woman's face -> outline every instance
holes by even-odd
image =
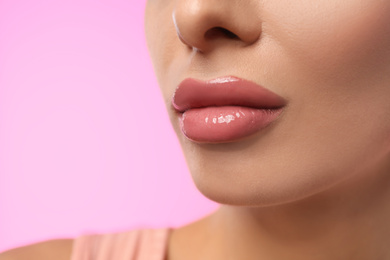
[[[390,1],[384,0],[277,0],[148,0],[145,21],[147,41],[157,77],[173,127],[177,134],[196,185],[203,194],[218,202],[236,205],[264,206],[285,203],[304,198],[322,191],[362,171],[372,175],[372,163],[388,159],[390,128]],[[188,77],[206,81],[227,76],[232,76],[255,82],[285,99],[286,103],[280,116],[270,125],[246,137],[231,141],[207,142],[190,141],[183,133],[180,122],[181,115],[172,106],[171,101],[178,85]]]

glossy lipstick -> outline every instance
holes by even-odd
[[[188,78],[181,82],[174,93],[172,100],[172,106],[179,114],[179,120],[181,129],[184,135],[192,141],[204,143],[215,143],[232,142],[253,134],[264,128],[272,122],[277,119],[286,103],[284,99],[276,94],[260,86],[253,82],[230,76],[204,81]]]

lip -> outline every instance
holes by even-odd
[[[286,103],[286,100],[269,90],[253,82],[232,76],[227,76],[205,81],[189,78],[182,81],[178,86],[172,98],[172,106],[179,114],[179,121],[182,133],[189,139],[196,142],[205,143],[219,143],[236,141],[253,134],[263,129],[277,119]]]

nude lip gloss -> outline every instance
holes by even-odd
[[[172,99],[172,106],[179,114],[179,121],[182,132],[187,138],[193,141],[201,143],[219,143],[236,141],[259,131],[277,119],[286,103],[283,98],[261,86],[253,82],[231,76],[227,76],[207,81],[203,81],[191,78],[187,78],[180,83],[175,92]]]

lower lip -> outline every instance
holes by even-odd
[[[196,142],[205,143],[214,143],[233,142],[253,134],[263,129],[277,119],[283,109],[260,109],[238,106],[222,106],[220,107],[209,107],[189,109],[180,115],[180,124],[183,134],[189,139]]]

